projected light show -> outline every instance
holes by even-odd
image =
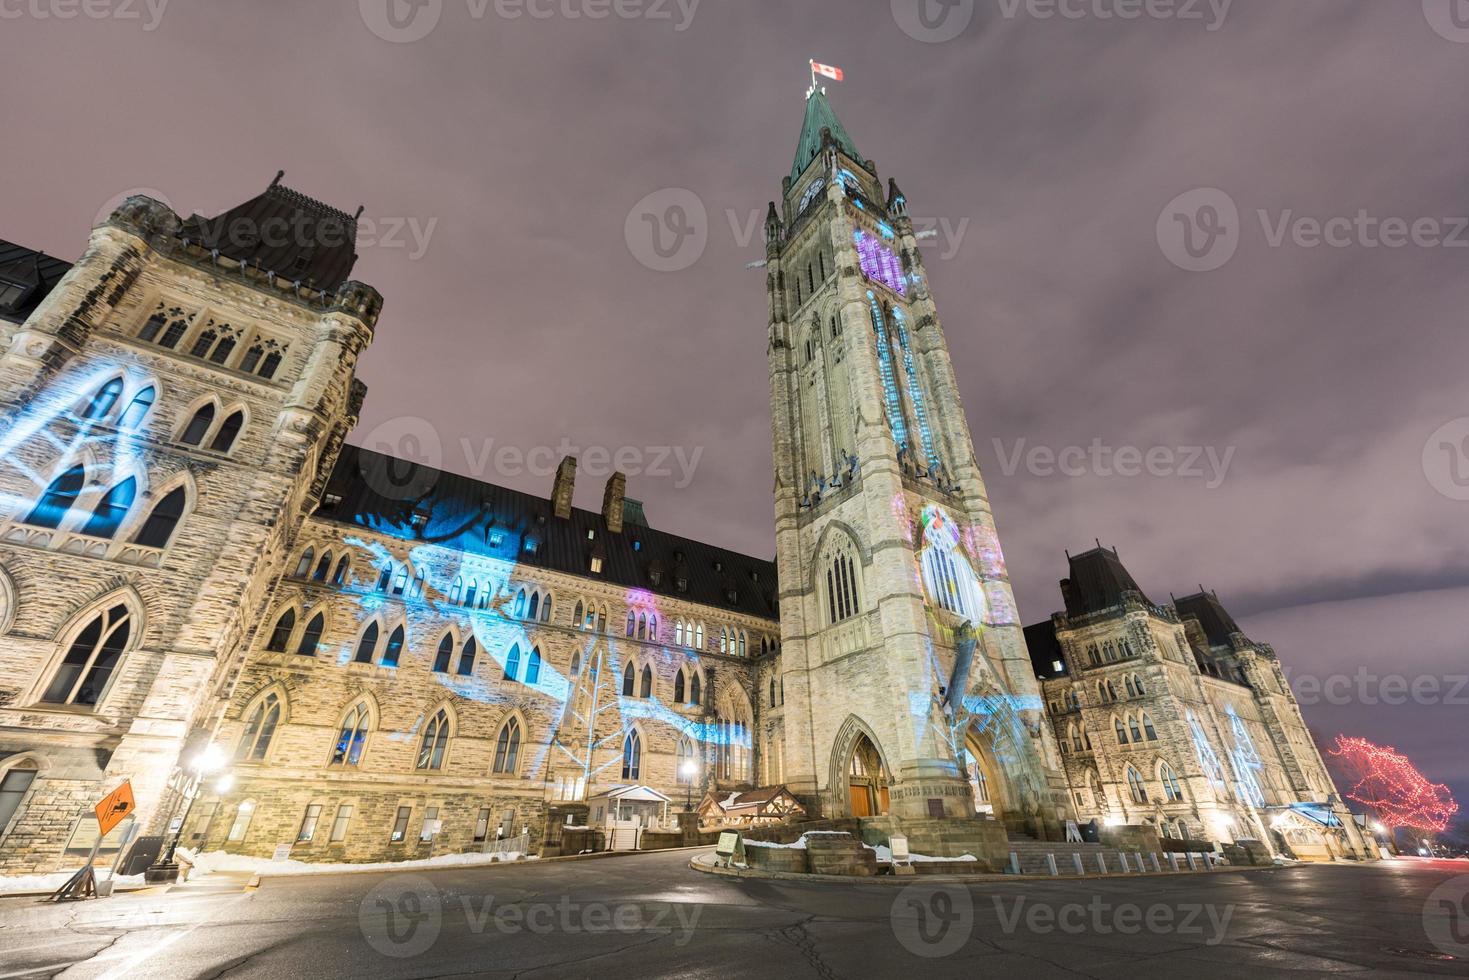
[[[1469,418],[1465,418],[1464,123],[1455,99],[1469,56],[1469,0],[1057,0],[706,3],[701,0],[0,1],[6,173],[0,272],[0,977],[650,977],[942,977],[1030,973],[1402,975],[1469,964],[1469,826],[1464,819],[1462,610],[1469,602]]]

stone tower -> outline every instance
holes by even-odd
[[[949,354],[903,194],[891,179],[884,193],[875,164],[861,155],[821,89],[808,93],[797,154],[779,206],[771,203],[766,226],[777,542],[781,589],[783,716],[781,777],[809,807],[827,816],[887,816],[901,823],[992,815],[1016,830],[1045,831],[1067,816],[1069,800],[1052,735],[1042,723],[1041,703]]]
[[[133,196],[92,232],[85,254],[41,296],[0,319],[0,676],[0,773],[29,817],[9,838],[0,868],[49,871],[65,865],[68,852],[92,840],[84,813],[125,779],[132,780],[143,835],[162,833],[191,774],[180,765],[198,754],[262,615],[268,589],[360,408],[364,388],[354,379],[357,357],[370,341],[382,302],[375,289],[347,280],[355,259],[356,220],[280,185],[279,178],[261,195],[219,216],[182,219],[159,201]]]

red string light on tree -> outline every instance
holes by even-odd
[[[1355,783],[1346,794],[1348,798],[1371,809],[1389,830],[1406,827],[1442,834],[1459,808],[1445,785],[1432,783],[1404,756],[1392,748],[1379,746],[1364,739],[1338,736],[1337,746],[1330,754],[1339,759]]]

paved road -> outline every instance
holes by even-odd
[[[0,978],[54,976],[146,978],[255,977],[705,977],[732,980],[745,977],[906,978],[1070,977],[1262,980],[1273,976],[1469,976],[1469,864],[1406,862],[1370,867],[1311,867],[1179,877],[911,886],[800,883],[715,877],[690,871],[684,852],[591,861],[408,873],[278,879],[253,892],[217,877],[189,886],[58,908],[20,899],[0,900]]]

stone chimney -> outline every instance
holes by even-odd
[[[563,459],[558,467],[553,486],[552,501],[554,515],[560,519],[569,519],[572,513],[577,463],[576,457],[567,456]]]
[[[608,480],[605,490],[602,511],[608,532],[614,534],[622,534],[624,523],[624,506],[627,479],[625,473],[615,472]]]

